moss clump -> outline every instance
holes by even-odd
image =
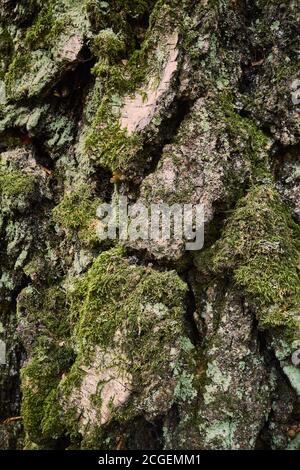
[[[93,69],[94,74],[103,82],[104,95],[96,113],[93,123],[85,139],[85,148],[90,158],[97,164],[112,171],[121,170],[124,172],[137,163],[137,156],[143,145],[143,138],[138,134],[128,135],[127,129],[121,129],[119,121],[124,96],[134,93],[138,88],[145,76],[146,68],[146,55],[145,48],[136,53],[133,53],[128,62],[118,62],[113,58],[116,53],[116,49],[120,51],[123,43],[115,38],[110,48],[106,43],[107,52],[102,52],[102,57]],[[140,160],[139,164],[143,164]]]
[[[14,56],[11,62],[5,75],[5,82],[6,90],[8,97],[13,96],[15,84],[19,81],[24,74],[30,71],[31,63],[31,56],[29,51],[23,51],[23,54],[19,53]],[[23,97],[23,90],[18,92],[18,97]]]
[[[61,202],[53,210],[53,218],[56,224],[57,224],[64,229],[68,238],[71,239],[76,235],[83,244],[88,245],[92,245],[99,242],[96,232],[96,211],[101,202],[98,198],[94,197],[90,186],[84,184],[74,189],[71,193],[66,193]]]
[[[13,42],[11,37],[9,33],[6,28],[1,28],[0,26],[0,79],[4,79],[5,73],[12,54],[13,52]]]
[[[24,98],[27,93],[32,91],[28,89],[28,84],[23,76],[33,74],[36,67],[42,64],[47,64],[45,67],[45,73],[51,69],[51,58],[54,54],[46,52],[51,52],[51,48],[55,46],[59,37],[63,34],[70,19],[66,13],[66,7],[61,1],[51,2],[47,0],[43,6],[31,20],[32,24],[26,28],[21,29],[17,44],[4,77],[6,88],[7,96],[14,100]]]
[[[40,324],[40,332],[38,338],[33,338],[33,347],[44,345],[47,339],[57,342],[64,340],[70,335],[70,326],[68,320],[66,302],[66,294],[62,287],[58,285],[39,291],[31,286],[24,288],[18,297],[17,309],[18,307],[18,314],[21,320],[22,312],[26,312],[26,321],[29,329],[33,330],[35,325]]]
[[[22,291],[18,298],[18,314],[22,319],[26,318],[26,323],[22,322],[23,328],[23,334],[26,338],[27,350],[30,351],[31,359],[27,365],[21,370],[22,404],[22,413],[25,430],[31,441],[38,443],[48,442],[52,435],[49,429],[48,423],[44,424],[44,418],[49,412],[49,404],[55,405],[53,398],[63,373],[69,370],[73,360],[73,352],[69,345],[70,330],[67,312],[65,291],[59,286],[55,286],[39,291],[32,287],[28,287]],[[56,434],[60,434],[59,423],[57,419]],[[38,327],[38,335],[33,334]]]
[[[121,53],[125,51],[125,43],[123,38],[119,35],[114,33],[113,29],[107,29],[101,31],[93,40],[93,52],[96,56],[100,58],[105,59],[110,63],[118,59]]]
[[[117,423],[128,426],[139,413],[138,400],[151,412],[157,406],[155,402],[156,393],[165,393],[165,388],[169,387],[170,400],[176,402],[191,401],[197,392],[193,387],[194,347],[186,336],[184,317],[187,286],[175,272],[159,272],[151,268],[133,265],[125,258],[123,249],[116,248],[101,254],[87,273],[81,279],[76,280],[68,295],[67,309],[63,310],[72,334],[71,339],[68,330],[55,333],[55,302],[50,304],[51,289],[42,296],[48,299],[45,306],[39,307],[38,301],[36,309],[23,298],[22,307],[29,311],[45,311],[41,316],[45,325],[45,334],[39,333],[38,340],[34,345],[33,358],[22,372],[23,402],[22,406],[25,429],[31,440],[40,444],[64,434],[70,436],[72,443],[78,444],[82,432],[80,390],[86,372],[96,367],[98,376],[97,392],[87,397],[93,410],[101,422],[102,402],[101,391],[107,380],[107,373],[116,374],[122,379],[124,373],[131,375],[134,392],[126,405],[115,409],[112,402],[112,427]],[[91,422],[84,433],[86,441],[98,430],[106,437],[107,426],[101,427]],[[71,368],[69,344],[73,346],[78,354]],[[153,395],[145,400],[145,390],[151,386]],[[100,446],[98,441],[91,443],[92,447]]]
[[[121,129],[119,124],[115,122],[115,120],[106,116],[106,123],[102,125],[99,123],[104,122],[105,117],[100,118],[103,110],[101,109],[98,113],[94,124],[94,128],[88,135],[86,139],[86,149],[87,147],[91,159],[105,168],[109,169],[112,171],[120,170],[124,173],[129,170],[136,160],[136,155],[142,148],[142,138],[137,134],[129,136],[126,129]]]
[[[39,354],[36,352],[35,357],[21,370],[22,402],[22,410],[21,408],[25,431],[32,441],[38,443],[42,443],[48,440],[52,437],[45,432],[47,428],[42,423],[50,401],[53,405],[53,396],[63,373],[69,367],[70,361],[70,352],[64,348],[52,348],[48,350],[48,354]],[[60,432],[58,421],[56,431],[58,436]]]
[[[186,284],[179,278],[175,272],[158,272],[152,269],[132,265],[124,258],[122,249],[117,248],[102,254],[97,258],[92,267],[84,277],[75,284],[70,300],[74,321],[76,318],[76,335],[82,347],[97,344],[105,348],[113,344],[113,339],[117,329],[124,323],[128,324],[128,337],[126,343],[129,352],[141,360],[142,355],[146,355],[153,364],[155,356],[160,362],[164,360],[159,351],[152,351],[150,344],[148,350],[143,351],[138,347],[147,337],[146,332],[153,327],[157,320],[154,315],[147,315],[143,308],[147,309],[147,305],[163,304],[161,315],[171,315],[173,320],[182,321],[183,303],[187,288]],[[167,333],[172,336],[172,329]]]
[[[130,33],[130,24],[151,11],[157,0],[118,0],[108,1],[86,0],[85,4],[86,8],[87,14],[94,29],[99,31],[99,29],[105,29],[108,27],[112,27],[116,30],[124,29]]]
[[[45,47],[48,48],[59,35],[63,32],[66,25],[66,18],[62,17],[57,17],[52,3],[50,5],[47,1],[46,4],[42,9],[33,24],[26,31],[24,41],[24,45],[28,47],[32,50]]]
[[[26,174],[15,168],[8,168],[0,163],[0,199],[2,202],[2,211],[6,208],[13,209],[21,208],[25,207],[30,199],[36,194],[37,186],[37,181],[35,176]]]
[[[134,50],[135,41],[133,32],[128,30],[128,23],[118,23],[115,18],[119,18],[119,14],[124,16],[135,13],[137,16],[144,11],[150,11],[155,2],[114,2],[109,11],[111,22],[106,23],[99,35],[94,38],[93,48],[100,61],[93,67],[93,73],[102,84],[103,96],[93,123],[86,136],[85,147],[87,153],[94,163],[113,171],[118,170],[129,173],[132,168],[145,163],[147,156],[144,151],[143,158],[140,151],[143,145],[143,139],[140,134],[128,135],[127,130],[120,127],[119,120],[124,97],[136,93],[145,79],[149,68],[149,52],[155,48],[155,38],[152,45],[148,37],[144,40],[140,49]],[[115,16],[114,9],[118,12]],[[143,90],[138,91],[143,95]]]
[[[267,158],[267,153],[268,139],[264,133],[259,129],[253,120],[240,116],[236,111],[234,105],[234,100],[231,94],[227,92],[225,93],[220,93],[213,106],[217,114],[222,113],[221,119],[225,122],[231,146],[230,147],[232,152],[243,153],[243,158],[245,158],[251,163],[252,171],[252,179],[254,183],[256,179],[269,178]]]
[[[232,215],[227,221],[222,237],[212,248],[212,263],[214,272],[219,273],[226,271],[231,271],[237,285],[242,288],[249,299],[257,308],[258,318],[262,326],[268,328],[283,327],[292,334],[296,326],[296,316],[300,308],[300,289],[299,274],[300,252],[300,229],[293,221],[289,209],[282,203],[274,186],[270,184],[263,186],[253,186],[248,193],[240,202]]]
[[[147,387],[153,388],[154,397],[150,396],[142,405],[152,412],[155,407],[155,393],[163,393],[161,388],[169,387],[174,401],[188,401],[194,397],[196,392],[193,388],[193,376],[190,369],[195,366],[193,359],[194,348],[185,336],[184,315],[184,302],[188,287],[175,272],[158,272],[152,269],[130,264],[121,248],[116,248],[100,255],[85,276],[74,284],[69,296],[71,319],[78,356],[70,372],[58,388],[59,401],[70,404],[70,410],[75,410],[71,398],[79,392],[84,376],[84,371],[96,367],[99,378],[96,395],[90,396],[91,405],[101,422],[102,399],[101,390],[107,379],[100,379],[114,373],[121,378],[125,374],[130,374],[134,393],[127,403],[119,409],[112,406],[112,421],[129,425],[133,418],[139,415],[138,402],[145,393]],[[67,432],[74,433],[81,404],[77,402],[77,416],[67,424]],[[95,431],[95,423],[89,426],[84,433],[86,439]],[[102,429],[105,436],[107,429],[107,425]],[[150,386],[155,377],[155,386]],[[92,444],[96,447],[100,442]],[[170,352],[175,350],[175,356]],[[97,366],[93,365],[96,360]]]

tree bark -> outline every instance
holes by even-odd
[[[200,0],[24,1],[0,0],[0,356],[0,395],[0,449],[300,449],[300,227],[300,146],[299,2],[268,0]],[[130,227],[142,225],[138,237],[102,239],[99,205],[118,204],[121,200],[149,208],[152,204],[202,206],[204,214],[204,247],[187,251],[185,238],[151,239],[145,235],[145,220],[135,221],[131,212]]]

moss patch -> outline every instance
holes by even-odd
[[[9,168],[5,165],[1,164],[0,160],[0,198],[2,211],[9,211],[18,209],[22,211],[37,192],[37,179],[34,175],[26,174],[13,166]]]
[[[32,193],[34,189],[35,185],[35,178],[30,175],[26,175],[20,171],[16,170],[10,171],[0,171],[0,193],[1,197],[11,198],[15,198],[21,195],[26,197]]]
[[[95,353],[104,355],[98,366],[97,372],[100,381],[97,386],[97,393],[89,397],[90,404],[100,420],[102,407],[101,391],[107,380],[107,373],[116,374],[122,379],[125,369],[132,376],[134,393],[128,403],[119,409],[112,408],[112,427],[117,422],[130,425],[132,419],[139,415],[138,402],[150,412],[157,407],[156,400],[169,387],[170,400],[176,402],[190,402],[197,394],[192,371],[195,367],[195,348],[187,337],[184,317],[187,286],[174,271],[162,272],[131,264],[124,256],[123,248],[116,248],[101,254],[87,273],[75,282],[69,292],[66,316],[68,325],[72,332],[71,343],[67,331],[62,333],[66,344],[60,348],[61,340],[55,334],[55,320],[53,308],[47,301],[47,312],[42,315],[48,326],[44,336],[40,333],[34,352],[33,359],[23,370],[23,409],[25,429],[33,441],[39,442],[65,434],[69,435],[73,443],[78,443],[80,439],[79,419],[81,403],[73,400],[79,390],[87,370],[92,367],[95,360]],[[107,426],[102,427],[94,424],[89,425],[84,434],[85,439],[94,441],[89,445],[95,448],[100,445],[91,438],[93,434],[107,436]],[[73,345],[77,356],[72,368],[68,370],[68,343]],[[113,363],[104,358],[112,354]],[[147,386],[153,391],[147,397]],[[51,344],[51,356],[47,355]],[[66,377],[61,376],[66,370]]]
[[[46,431],[48,429],[43,425],[43,421],[45,413],[48,409],[49,401],[53,406],[53,395],[60,380],[63,372],[69,365],[70,357],[63,348],[53,348],[48,351],[49,356],[41,355],[36,354],[34,358],[21,370],[22,390],[22,414],[25,430],[31,440],[37,443],[43,443],[51,438]],[[55,437],[60,435],[59,422],[57,422],[56,433]]]
[[[86,245],[93,245],[100,241],[96,233],[96,211],[101,202],[98,198],[93,196],[92,189],[89,185],[83,184],[70,192],[65,194],[61,202],[53,210],[53,219],[60,227],[64,229],[68,238],[71,239],[77,234],[81,242]]]
[[[182,320],[183,304],[183,299],[187,289],[185,283],[180,280],[175,272],[157,272],[151,269],[130,265],[123,255],[122,249],[117,248],[102,254],[98,257],[89,271],[75,286],[70,298],[72,315],[79,320],[76,327],[76,335],[82,347],[85,348],[87,344],[91,345],[98,344],[105,348],[112,344],[115,333],[119,326],[126,322],[129,327],[126,345],[130,354],[141,356],[142,350],[137,355],[137,346],[136,341],[142,342],[141,330],[147,331],[153,324],[154,318],[143,313],[143,309],[149,305],[161,303],[164,307],[161,312],[162,318],[170,310],[174,319]],[[142,352],[153,362],[156,355],[158,360],[163,360],[160,355],[160,351],[154,351],[150,349]]]
[[[143,146],[143,138],[139,133],[128,135],[127,130],[120,127],[119,120],[125,96],[129,96],[138,91],[143,96],[144,91],[140,88],[150,72],[154,77],[158,72],[157,67],[158,59],[151,65],[151,51],[157,47],[155,35],[153,40],[148,30],[140,49],[134,49],[134,35],[132,31],[128,31],[128,21],[126,28],[112,20],[93,40],[93,49],[99,59],[93,70],[94,74],[101,83],[103,91],[103,96],[91,127],[87,133],[85,141],[85,149],[90,159],[96,164],[111,170],[121,170],[125,173],[133,169],[136,171],[137,166],[143,166],[148,157]],[[137,19],[142,11],[150,11],[155,2],[125,2],[115,2],[115,6],[126,18],[126,14],[132,15],[134,11]],[[113,5],[110,14],[113,18]]]
[[[237,112],[234,106],[234,98],[230,92],[220,92],[214,101],[213,108],[218,116],[221,112],[221,119],[225,122],[227,131],[230,139],[231,151],[239,154],[242,152],[243,158],[247,159],[251,164],[252,174],[252,181],[254,182],[258,179],[269,178],[270,175],[267,170],[268,165],[267,154],[268,139],[264,133],[258,128],[255,122],[251,119],[240,116]]]
[[[55,11],[52,2],[46,2],[46,5],[42,9],[34,22],[31,27],[26,30],[24,41],[24,45],[33,50],[37,48],[41,48],[45,47],[48,48],[63,31],[66,26],[66,18],[59,16],[59,17],[55,15]]]
[[[69,369],[73,359],[73,352],[69,343],[70,328],[66,305],[66,293],[59,285],[39,291],[31,286],[24,289],[18,297],[18,313],[20,320],[26,318],[26,323],[22,322],[24,333],[27,337],[32,337],[32,345],[27,347],[31,358],[21,371],[22,389],[22,413],[25,430],[31,441],[40,444],[49,443],[49,439],[57,437],[62,433],[57,419],[56,434],[50,432],[48,423],[44,424],[44,418],[49,412],[49,406],[54,407],[54,396],[63,373]]]
[[[299,274],[300,252],[300,229],[293,221],[289,209],[282,203],[274,186],[270,184],[263,186],[253,186],[245,197],[241,199],[235,211],[227,221],[222,237],[212,248],[212,266],[215,273],[232,272],[236,284],[241,287],[247,296],[257,307],[257,315],[262,326],[268,328],[285,327],[290,333],[296,326],[296,316],[300,308],[300,285]]]

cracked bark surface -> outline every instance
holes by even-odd
[[[208,0],[110,1],[86,0],[24,1],[0,0],[0,340],[6,343],[6,365],[0,365],[0,449],[300,449],[300,369],[292,358],[300,338],[300,208],[300,141],[299,2],[267,0]],[[186,252],[183,243],[99,241],[96,212],[100,203],[115,200],[118,195],[127,196],[130,203],[203,204],[205,213],[205,245],[200,252]]]

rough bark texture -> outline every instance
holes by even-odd
[[[0,365],[0,448],[62,449],[295,449],[300,447],[300,370],[291,359],[299,338],[300,308],[300,205],[300,145],[299,0],[253,0],[48,0],[0,0],[0,333],[7,350],[7,365]],[[204,204],[205,213],[205,246],[200,252],[187,252],[181,243],[101,242],[96,233],[98,204],[112,200],[119,195],[127,195],[130,201]]]

